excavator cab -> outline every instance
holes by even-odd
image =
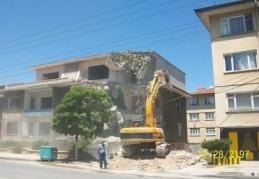
[[[124,128],[137,127],[144,127],[144,119],[142,118],[132,118],[134,119],[129,119],[124,121],[123,126]]]

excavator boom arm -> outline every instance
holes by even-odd
[[[156,127],[156,119],[154,119],[154,106],[155,100],[157,96],[159,88],[163,85],[167,83],[168,83],[169,78],[168,73],[166,70],[159,70],[154,73],[153,81],[152,79],[149,89],[149,93],[147,97],[146,104],[145,113],[146,111],[146,126],[149,127]]]

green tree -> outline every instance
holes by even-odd
[[[64,97],[61,103],[56,107],[55,111],[55,115],[52,121],[52,126],[53,130],[59,133],[67,135],[75,136],[76,144],[80,136],[86,139],[91,139],[94,135],[98,135],[103,131],[104,127],[104,123],[108,123],[111,118],[111,114],[109,110],[112,106],[112,101],[110,96],[106,92],[102,90],[98,90],[94,88],[88,88],[81,86],[74,86]],[[75,150],[75,158],[78,159],[78,150]]]

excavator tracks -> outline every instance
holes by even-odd
[[[165,157],[169,154],[170,150],[170,145],[168,143],[162,142],[164,143],[158,142],[160,143],[156,143],[156,157],[161,158],[167,158]]]
[[[142,145],[136,144],[127,144],[122,147],[122,155],[124,158],[128,158],[133,156],[137,153],[141,151],[141,147],[140,146]],[[170,150],[170,145],[168,143],[164,142],[157,142],[155,145],[155,149],[156,157],[159,158],[167,158],[165,157],[169,154]],[[154,150],[154,148],[152,149],[147,149],[150,150]]]
[[[124,158],[128,158],[134,155],[139,149],[139,145],[137,144],[127,144],[129,145],[124,145],[122,148],[122,155]]]

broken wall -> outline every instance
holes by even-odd
[[[156,53],[154,53],[154,55],[156,58],[156,69],[164,69],[168,70],[168,71],[170,75],[170,80],[172,84],[173,85],[180,89],[185,91],[185,73],[183,72],[179,69],[166,60],[162,57]]]

